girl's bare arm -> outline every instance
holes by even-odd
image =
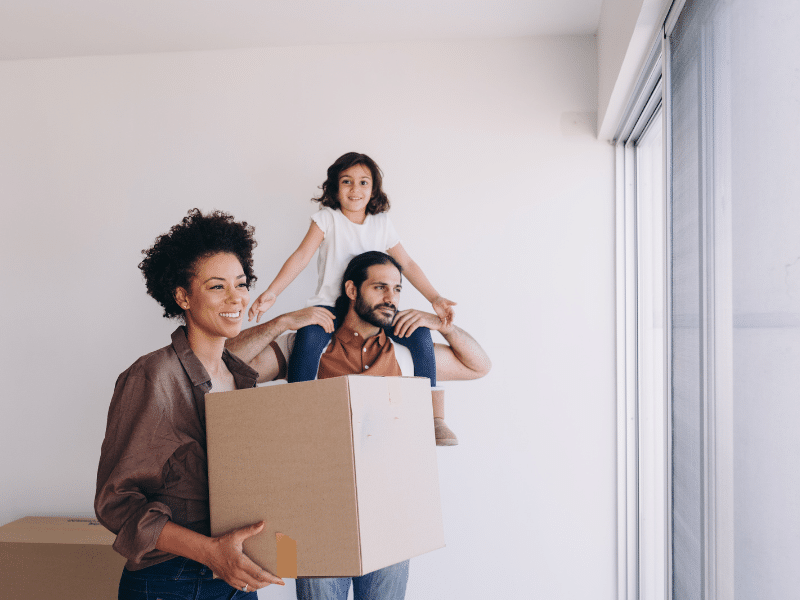
[[[307,233],[298,247],[286,261],[275,278],[268,287],[255,301],[248,312],[248,321],[256,317],[257,323],[262,314],[272,306],[277,298],[288,286],[305,268],[324,239],[324,234],[317,224],[312,222]]]
[[[432,305],[436,313],[442,320],[445,325],[449,325],[452,321],[454,317],[454,312],[452,308],[456,303],[441,296],[431,283],[420,267],[410,256],[405,250],[400,242],[388,250],[388,254],[394,258],[401,266],[406,277],[412,284]]]

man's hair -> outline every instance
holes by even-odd
[[[346,293],[346,281],[352,281],[358,291],[368,276],[368,269],[373,265],[391,264],[395,266],[402,276],[402,268],[398,262],[392,257],[386,253],[375,251],[370,251],[361,254],[351,259],[343,275],[340,290],[340,294],[335,305],[335,313],[341,324],[349,311],[350,299]]]
[[[243,221],[237,223],[232,215],[219,211],[204,215],[196,208],[189,211],[182,221],[171,228],[169,232],[159,236],[151,247],[141,252],[146,256],[139,265],[144,277],[148,292],[164,309],[164,317],[171,318],[182,317],[184,313],[173,297],[178,287],[189,291],[191,279],[196,275],[195,270],[198,260],[222,253],[234,254],[241,264],[249,286],[257,279],[253,271],[252,251],[257,244],[253,236],[255,228]]]
[[[365,154],[353,152],[348,152],[337,159],[327,170],[327,180],[321,185],[322,193],[320,197],[312,198],[313,201],[320,202],[324,206],[334,209],[341,209],[339,198],[339,177],[342,172],[357,165],[362,165],[370,171],[372,179],[372,188],[370,200],[365,210],[367,214],[378,214],[389,210],[390,204],[388,197],[382,188],[382,172],[374,160]]]

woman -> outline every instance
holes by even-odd
[[[163,307],[165,318],[181,318],[185,324],[176,328],[170,345],[142,357],[118,377],[110,407],[98,472],[95,509],[99,522],[118,535],[113,548],[128,559],[120,583],[119,600],[148,600],[159,598],[257,599],[255,590],[270,584],[284,585],[281,579],[260,568],[242,553],[243,540],[259,533],[265,525],[261,522],[212,539],[210,529],[205,432],[204,394],[253,387],[259,374],[224,348],[225,340],[238,335],[249,300],[248,288],[256,279],[252,268],[253,228],[220,211],[205,215],[195,208],[166,234],[159,236],[139,266],[144,276],[149,294]],[[283,317],[276,319],[276,331],[307,324]]]

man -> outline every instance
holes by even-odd
[[[478,379],[489,372],[491,365],[489,358],[477,342],[468,334],[453,324],[444,325],[436,315],[416,310],[397,311],[402,284],[401,268],[391,256],[380,252],[367,252],[352,259],[345,272],[335,310],[342,324],[334,333],[331,343],[321,357],[318,372],[319,379],[359,373],[380,376],[414,374],[410,353],[401,345],[395,345],[383,329],[394,325],[395,336],[403,337],[409,335],[418,327],[423,326],[441,333],[447,344],[435,344],[434,349],[438,381]],[[226,344],[230,350],[259,372],[259,383],[284,376],[291,340],[285,336],[276,342],[276,337],[289,328],[295,329],[310,324],[318,324],[330,332],[333,328],[333,318],[325,308],[311,307],[245,330]],[[404,599],[408,573],[408,560],[359,577],[347,578],[301,578],[297,580],[297,600],[345,600],[352,580],[355,600],[400,600]]]

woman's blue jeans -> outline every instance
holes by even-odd
[[[124,570],[120,582],[118,600],[258,600],[256,591],[243,592],[232,587],[222,579],[214,579],[211,569],[195,561],[180,556],[137,571]]]
[[[296,594],[297,600],[346,600],[351,583],[354,590],[354,600],[404,600],[409,572],[409,560],[399,563],[358,577],[330,578],[298,578],[296,582]]]

